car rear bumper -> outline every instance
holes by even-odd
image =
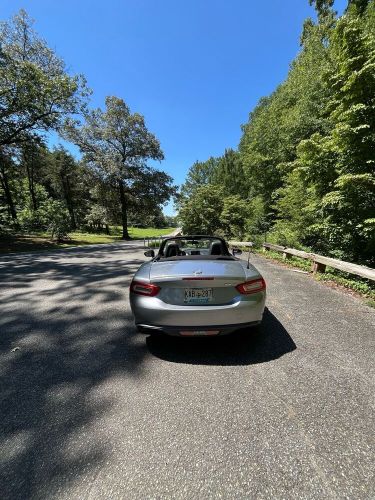
[[[144,325],[149,327],[166,331],[169,329],[174,331],[189,330],[197,331],[202,330],[215,330],[224,331],[226,328],[229,332],[235,329],[242,328],[248,325],[258,324],[262,320],[265,304],[265,292],[261,292],[247,296],[240,296],[234,299],[230,304],[209,306],[203,305],[180,306],[168,304],[164,302],[156,297],[146,297],[130,293],[130,302],[136,325]]]
[[[146,334],[165,334],[173,336],[190,337],[215,336],[229,334],[237,330],[253,327],[259,325],[261,321],[232,325],[200,326],[189,327],[181,326],[161,326],[142,324],[135,324],[140,332]]]

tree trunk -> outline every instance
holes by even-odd
[[[32,202],[33,210],[37,210],[37,203],[35,194],[34,183],[34,167],[33,169],[34,158],[32,158],[32,162],[31,167],[29,166],[28,161],[27,159],[26,162],[26,167],[28,180],[29,190]]]
[[[74,230],[77,228],[74,205],[72,197],[70,184],[68,176],[65,177],[66,182],[66,186],[63,179],[62,182],[66,201],[71,220],[71,225]]]
[[[15,221],[17,220],[17,215],[15,207],[13,202],[12,195],[11,191],[9,187],[8,180],[4,165],[2,164],[1,163],[0,172],[0,180],[5,194],[6,202],[7,202],[12,219]]]
[[[121,205],[122,225],[123,230],[122,231],[122,239],[128,240],[131,239],[127,228],[127,204],[125,192],[124,185],[122,180],[119,180],[119,188]]]

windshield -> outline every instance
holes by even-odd
[[[230,253],[224,240],[218,237],[200,236],[186,236],[184,237],[179,237],[169,238],[164,241],[163,242],[159,250],[158,257],[160,259],[192,259],[197,258],[214,259],[222,257],[232,258]]]

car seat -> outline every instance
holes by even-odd
[[[178,251],[180,250],[178,245],[176,244],[169,244],[166,251],[166,257],[173,257],[179,255],[180,252]]]
[[[213,242],[211,245],[211,249],[210,254],[213,255],[223,255],[222,246],[221,242],[216,241],[218,242]]]

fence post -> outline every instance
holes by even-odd
[[[326,265],[315,261],[312,261],[312,271],[314,274],[318,272],[324,273],[326,269]]]

